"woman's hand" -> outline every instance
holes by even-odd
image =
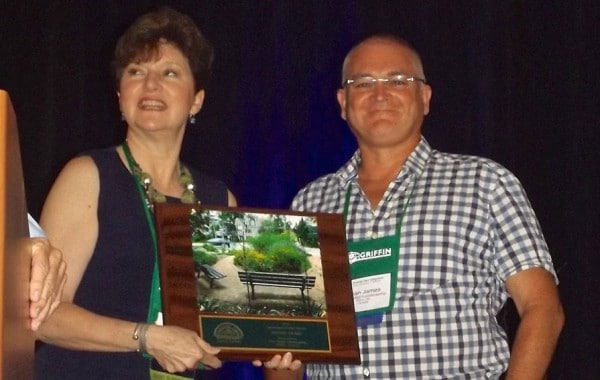
[[[184,371],[194,369],[200,364],[213,368],[217,368],[221,366],[221,362],[216,356],[220,350],[203,341],[196,333],[190,330],[174,326],[164,326],[150,325],[147,331],[147,335],[146,340],[148,353],[156,359],[163,369],[171,373]]]

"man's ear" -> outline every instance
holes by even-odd
[[[422,85],[421,94],[423,105],[423,114],[427,116],[430,110],[430,102],[432,95],[432,89],[430,85],[426,84]]]
[[[338,103],[340,107],[340,115],[342,119],[347,120],[346,115],[346,101],[347,103],[346,94],[346,90],[343,88],[339,89],[338,88],[336,95]]]

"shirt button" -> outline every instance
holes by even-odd
[[[368,367],[364,367],[363,370],[363,376],[367,378],[371,377],[370,376],[370,371]]]

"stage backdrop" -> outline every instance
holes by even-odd
[[[295,192],[309,181],[340,166],[355,149],[354,140],[340,117],[335,97],[343,55],[358,38],[374,32],[394,32],[411,40],[422,53],[427,77],[433,88],[432,110],[425,123],[424,133],[436,149],[487,156],[508,167],[522,180],[547,237],[561,281],[560,288],[568,320],[550,374],[551,379],[577,379],[600,378],[598,270],[600,245],[598,235],[600,224],[599,200],[600,46],[596,36],[600,14],[595,0],[567,0],[559,2],[515,1],[266,1],[96,1],[0,2],[0,86],[10,91],[19,119],[28,203],[34,216],[39,213],[46,194],[59,169],[78,151],[120,143],[123,133],[109,63],[115,41],[132,19],[159,3],[167,3],[191,15],[216,47],[215,70],[198,124],[187,132],[183,157],[192,164],[225,180],[244,206],[287,208]],[[510,331],[514,333],[514,309],[501,316]],[[244,376],[255,376],[250,369]]]

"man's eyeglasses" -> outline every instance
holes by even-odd
[[[396,74],[392,75],[389,75],[377,78],[369,76],[365,76],[352,79],[346,79],[343,83],[343,87],[350,87],[359,90],[369,90],[374,88],[378,82],[382,82],[390,88],[395,89],[403,89],[409,86],[413,82],[417,81],[426,84],[425,79],[403,74]]]

